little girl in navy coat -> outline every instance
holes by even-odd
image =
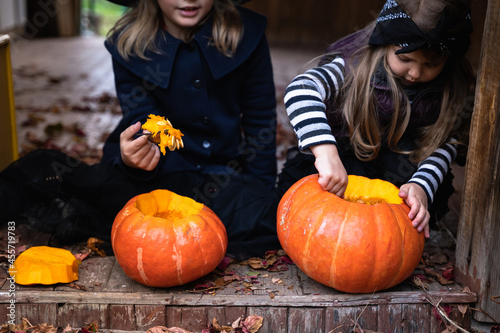
[[[43,200],[58,198],[74,203],[76,214],[67,214],[64,230],[81,230],[80,235],[98,234],[107,237],[114,217],[129,199],[138,194],[162,188],[194,199],[212,208],[226,226],[229,242],[228,253],[238,256],[261,255],[268,250],[280,248],[275,231],[276,197],[272,190],[276,180],[276,102],[270,53],[265,35],[266,21],[264,17],[247,9],[235,6],[231,0],[114,0],[119,3],[127,2],[131,7],[110,32],[105,44],[112,58],[117,95],[124,115],[105,143],[101,163],[89,166],[57,151],[35,151],[15,163],[0,174],[0,189],[10,188],[10,196],[0,194],[0,204],[10,208],[2,210],[2,221],[12,219],[21,211]],[[151,114],[165,117],[183,133],[184,148],[162,154],[157,146],[141,135],[141,126]],[[25,196],[21,204],[17,196]]]

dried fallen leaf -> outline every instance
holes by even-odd
[[[209,325],[209,331],[207,332],[214,332],[214,330],[217,332],[223,333],[228,332],[228,333],[232,331],[233,328],[230,326],[222,326],[218,324],[218,320],[215,318],[213,318],[212,323],[213,324]]]
[[[362,330],[357,327],[356,327],[353,332],[356,333],[382,333],[380,332],[366,329],[362,329]]]
[[[74,283],[76,282],[72,282],[65,285],[67,286],[74,289],[86,291],[87,290],[85,286]]]
[[[70,325],[68,323],[66,327],[62,329],[61,333],[73,332],[72,331],[72,329]]]
[[[230,257],[226,256],[222,259],[222,260],[220,264],[217,266],[220,270],[225,271],[229,265],[236,261]]]
[[[81,262],[89,256],[90,252],[90,250],[86,252],[75,253],[74,255],[76,259],[80,262]]]
[[[272,283],[275,284],[283,284],[283,280],[280,278],[272,278]]]
[[[32,325],[26,318],[22,318],[22,320],[21,324],[17,325],[11,324],[3,324],[0,329],[0,332],[5,333],[14,332],[19,331],[24,332],[29,329]]]
[[[441,332],[442,333],[458,333],[458,329],[456,327],[449,325],[451,326],[447,326],[446,329]]]
[[[464,316],[465,316],[469,308],[469,306],[468,305],[460,304],[458,305],[458,309],[464,318]]]
[[[242,324],[243,332],[250,333],[256,333],[262,326],[263,321],[263,317],[254,315],[248,317],[244,320]]]
[[[236,328],[241,327],[240,324],[242,317],[240,317],[234,321],[231,325],[231,326],[233,329]]]
[[[449,260],[447,256],[443,253],[437,253],[430,256],[429,257],[430,262],[435,265],[438,265],[447,263]]]
[[[42,323],[33,327],[31,327],[33,333],[57,333],[57,331],[58,329],[52,325],[46,323]]]
[[[427,274],[438,281],[440,284],[445,285],[451,284],[455,281],[452,281],[447,279],[442,275],[430,268],[425,268],[424,270],[426,274]]]
[[[87,240],[87,245],[89,248],[100,256],[102,257],[106,257],[106,254],[105,251],[99,246],[104,242],[98,238],[92,237]]]
[[[168,327],[162,326],[156,326],[149,329],[148,329],[146,333],[195,333],[184,329],[176,327],[166,328]]]
[[[455,277],[454,272],[454,268],[449,268],[442,272],[442,275],[445,279],[450,280],[454,280]]]

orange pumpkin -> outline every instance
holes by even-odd
[[[370,293],[395,286],[410,276],[420,261],[425,241],[424,235],[416,230],[408,217],[409,208],[398,195],[399,189],[389,182],[357,176],[349,176],[349,182],[343,199],[322,189],[318,183],[318,174],[302,178],[287,191],[280,202],[277,214],[277,230],[280,243],[287,254],[304,273],[316,281],[341,291],[352,293]]]
[[[116,259],[127,276],[142,284],[153,287],[168,287],[182,285],[197,279],[213,271],[224,257],[228,241],[225,227],[215,213],[208,207],[190,198],[182,196],[167,190],[157,190],[133,197],[117,215],[112,226],[111,240]]]

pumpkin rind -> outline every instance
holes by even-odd
[[[395,286],[410,276],[420,261],[425,241],[424,235],[416,230],[408,217],[409,207],[402,201],[398,204],[380,203],[372,205],[344,200],[333,194],[323,190],[318,183],[318,174],[308,176],[298,181],[285,193],[279,205],[277,215],[277,225],[278,237],[283,248],[288,255],[303,272],[316,281],[341,291],[352,293],[370,293]],[[349,184],[365,187],[369,179],[356,179],[360,176],[349,176]],[[384,195],[395,196],[384,182],[383,187]],[[359,193],[360,189],[348,190],[352,192]],[[392,192],[399,190],[389,182],[394,188]]]
[[[9,274],[15,278],[15,282],[22,285],[41,284],[47,285],[59,283],[67,283],[78,280],[79,269],[78,262],[74,256],[70,251],[64,249],[45,246],[36,246],[28,249],[20,254],[15,261],[13,265],[9,269]]]
[[[225,227],[217,216],[210,208],[187,197],[180,196],[167,190],[157,190],[152,192],[139,195],[131,199],[117,215],[113,224],[111,236],[112,246],[117,260],[127,276],[142,284],[154,287],[170,287],[185,284],[204,276],[214,270],[224,257],[228,241]],[[144,200],[143,206],[149,201],[148,208],[142,207],[143,211],[153,212],[147,210],[165,211],[173,207],[177,210],[173,217],[147,215],[138,209],[138,201]]]

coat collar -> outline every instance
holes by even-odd
[[[208,20],[195,36],[192,43],[196,43],[209,66],[211,74],[216,80],[223,77],[235,69],[248,59],[261,41],[265,34],[266,20],[263,16],[247,9],[238,7],[243,23],[244,33],[237,50],[234,56],[230,58],[223,55],[213,46],[210,45],[212,24],[212,20]],[[131,57],[128,61],[122,58],[118,52],[114,44],[108,41],[104,42],[106,47],[114,59],[128,68],[131,72],[149,82],[162,88],[167,89],[169,85],[172,71],[179,48],[184,43],[180,40],[175,38],[161,28],[156,34],[156,41],[161,53],[148,52],[146,55],[150,60],[146,60],[136,57]]]

